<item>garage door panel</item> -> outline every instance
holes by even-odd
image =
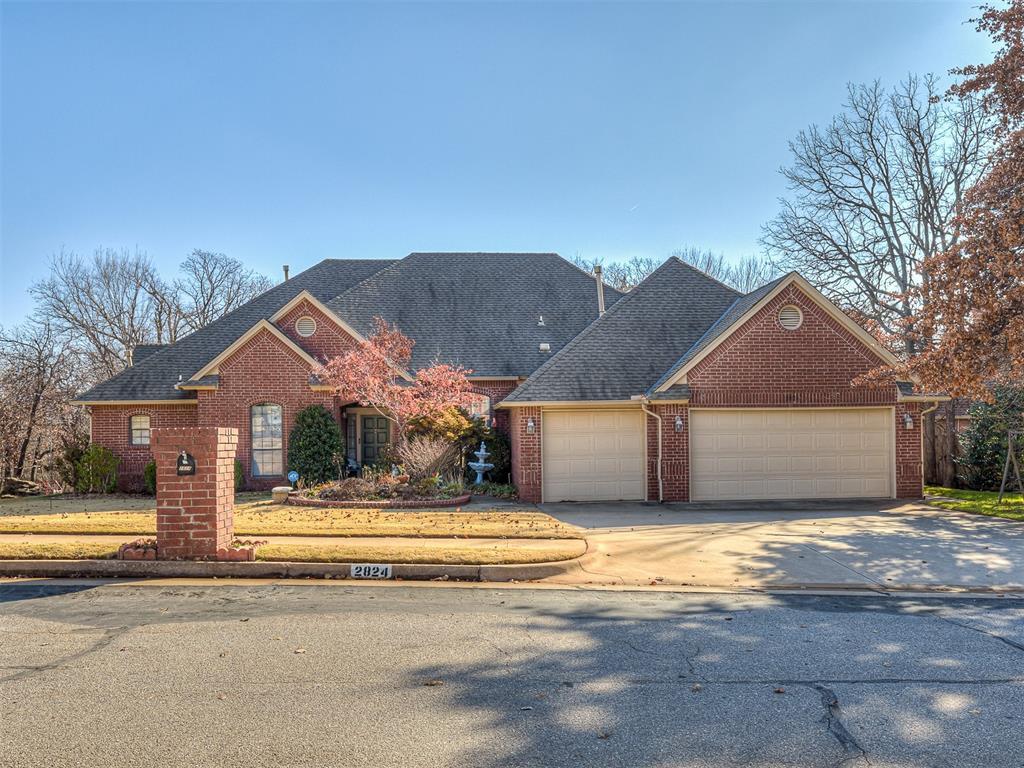
[[[625,411],[595,410],[591,411],[544,411],[542,415],[542,467],[543,496],[546,501],[577,500],[640,500],[646,496],[646,470],[644,456],[646,438],[643,413],[638,410]]]
[[[892,413],[888,408],[846,409],[691,410],[691,486],[693,500],[781,498],[887,497],[892,495]]]

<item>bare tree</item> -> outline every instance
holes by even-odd
[[[775,269],[767,259],[751,256],[745,257],[734,263],[727,260],[723,254],[691,247],[675,250],[671,255],[686,262],[717,280],[743,293],[747,293],[772,279],[775,275]],[[592,271],[595,264],[602,263],[604,282],[619,290],[628,291],[637,285],[662,264],[665,260],[648,257],[634,257],[628,260],[603,263],[596,260],[588,260],[577,254],[572,260],[574,264],[587,271]]]
[[[70,336],[87,356],[98,377],[102,378],[114,375],[128,364],[132,348],[138,345],[151,342],[155,339],[154,300],[146,286],[156,285],[158,278],[147,256],[139,251],[131,253],[126,250],[99,249],[89,261],[64,251],[52,259],[50,277],[33,285],[30,290],[37,302],[37,315],[51,321],[56,329]]]
[[[78,386],[81,375],[80,358],[69,337],[58,332],[51,322],[30,319],[24,324],[0,331],[0,450],[3,477],[18,477],[36,481],[41,470],[50,485],[58,481],[50,471],[67,446],[80,440],[85,429],[84,414],[68,404]]]
[[[772,262],[781,270],[798,270],[837,302],[868,319],[895,348],[912,357],[918,350],[913,337],[912,319],[917,309],[909,291],[928,275],[921,275],[922,258],[953,245],[958,235],[952,221],[964,192],[985,172],[993,123],[973,97],[944,101],[934,77],[911,77],[887,93],[879,83],[849,87],[845,109],[825,128],[810,127],[789,144],[794,164],[782,170],[792,194],[781,202],[782,210],[764,229],[762,241]]]
[[[180,269],[184,276],[175,282],[176,293],[179,299],[184,327],[188,332],[196,330],[249,301],[272,287],[271,281],[263,275],[247,268],[238,260],[222,254],[195,249],[181,265]]]

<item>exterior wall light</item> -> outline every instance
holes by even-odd
[[[536,425],[533,417],[528,417],[526,428],[527,434],[535,434],[536,430]]]
[[[676,415],[674,422],[674,428],[676,433],[682,432],[683,428],[683,421],[681,415]]]
[[[914,421],[912,415],[907,412],[904,416],[904,425],[907,430],[913,429],[914,425]]]

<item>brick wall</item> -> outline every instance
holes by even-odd
[[[234,462],[237,444],[237,430],[223,428],[188,427],[184,428],[160,428],[153,431],[153,452],[157,466],[157,528],[158,556],[162,559],[216,559],[229,548],[234,537],[233,526],[234,491],[233,486]],[[183,450],[195,460],[195,472],[191,475],[177,475],[178,457]]]
[[[922,498],[923,492],[922,419],[920,414],[922,407],[920,403],[899,403],[895,409],[896,459],[896,497],[901,498]],[[913,418],[913,427],[906,430],[905,421],[906,414]]]
[[[895,385],[852,387],[851,383],[855,378],[882,365],[879,357],[796,286],[790,286],[732,334],[687,374],[693,406],[745,407],[803,405],[884,405],[895,403]],[[803,314],[803,323],[795,330],[785,330],[778,322],[778,309],[789,304],[798,306]]]
[[[319,404],[336,413],[333,398],[329,392],[312,390],[308,384],[309,367],[298,355],[265,329],[257,334],[220,365],[218,390],[199,390],[198,426],[232,427],[238,430],[238,458],[242,464],[248,489],[264,489],[282,484],[283,476],[253,477],[251,470],[251,406],[264,402],[282,406],[284,467],[287,472],[287,442],[298,411],[312,404]]]
[[[134,415],[149,415],[151,429],[195,426],[197,422],[197,410],[195,401],[184,401],[182,405],[149,404],[129,405],[95,405],[90,407],[90,440],[111,450],[120,460],[118,468],[118,487],[124,491],[137,492],[143,490],[143,473],[145,466],[152,460],[151,445],[134,446],[130,444],[130,417]]]
[[[483,381],[473,381],[473,391],[491,398],[492,409],[518,386],[519,379],[509,379],[505,380]],[[509,411],[505,409],[494,410],[495,427],[501,431],[509,434]]]
[[[537,503],[541,501],[541,431],[542,427],[540,409],[535,407],[509,408],[509,425],[512,454],[512,482],[517,486],[520,498],[526,501]],[[527,434],[527,423],[531,417],[535,424],[535,434]]]
[[[331,318],[314,305],[304,299],[279,320],[276,325],[282,332],[314,358],[323,361],[343,354],[358,346],[358,342]],[[316,321],[316,330],[312,336],[304,337],[298,334],[295,324],[297,320],[304,316],[310,316]]]
[[[654,404],[649,409],[661,416],[662,438],[662,482],[663,500],[668,501],[689,501],[689,450],[688,439],[689,419],[688,406],[681,404]],[[648,415],[646,419],[647,443],[647,500],[657,501],[659,497],[657,475],[657,448],[658,422],[655,418]],[[677,414],[682,420],[682,432],[675,432],[675,421]]]

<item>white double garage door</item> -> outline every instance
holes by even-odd
[[[690,409],[689,441],[691,501],[730,500],[885,497],[894,496],[894,420],[892,408],[798,409]],[[542,421],[543,501],[640,500],[646,497],[646,437],[644,412],[637,409],[544,411]],[[665,429],[673,429],[668,416]]]

